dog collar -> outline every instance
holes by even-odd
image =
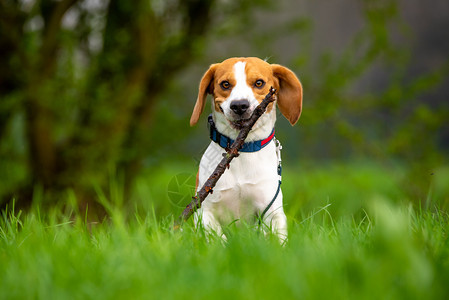
[[[234,142],[234,140],[226,136],[221,134],[216,128],[213,120],[212,115],[209,115],[208,120],[208,125],[210,132],[210,139],[221,146],[223,148],[229,148]],[[256,152],[268,145],[270,141],[274,138],[275,134],[275,130],[274,127],[271,133],[266,139],[256,141],[248,142],[244,143],[241,149],[238,150],[241,152]]]

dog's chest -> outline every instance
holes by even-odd
[[[277,172],[278,160],[276,152],[276,148],[273,141],[259,151],[248,153],[243,152],[231,162],[229,169],[226,170],[215,186],[214,192],[229,191],[234,191],[234,197],[243,198],[251,197],[251,194],[263,192],[264,186],[271,183],[277,183],[278,177]],[[225,150],[212,141],[201,159],[199,170],[199,184],[198,189],[202,186],[215,169],[218,163],[222,160]]]

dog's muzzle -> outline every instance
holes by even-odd
[[[250,105],[248,100],[244,99],[245,100],[236,100],[232,101],[230,107],[233,112],[237,115],[239,116],[243,116],[247,111],[248,110]]]

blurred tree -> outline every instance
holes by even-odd
[[[104,183],[111,169],[118,167],[130,179],[135,175],[147,148],[143,147],[146,133],[151,125],[152,108],[158,95],[164,90],[173,74],[192,61],[202,47],[202,39],[210,19],[214,0],[162,1],[157,0],[119,1],[60,0],[24,1],[0,0],[0,135],[2,162],[6,184],[3,189],[9,189],[3,204],[15,196],[17,205],[29,205],[35,186],[40,187],[52,204],[63,198],[60,193],[67,188],[73,188],[81,202],[88,203],[92,195],[92,182]],[[22,162],[22,174],[16,174],[8,168],[10,159]],[[23,131],[24,145],[20,146],[15,140]]]

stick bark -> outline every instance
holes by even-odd
[[[223,153],[223,159],[222,159],[196,196],[192,197],[192,201],[186,207],[180,216],[175,220],[174,229],[179,229],[183,222],[187,221],[194,212],[201,207],[202,203],[209,194],[213,192],[213,189],[219,179],[228,167],[233,158],[240,156],[238,152],[242,147],[250,131],[256,122],[263,114],[269,104],[275,100],[274,94],[275,96],[276,88],[271,87],[269,92],[261,103],[256,107],[251,116],[243,125],[236,139],[229,149],[226,149],[226,153]]]

